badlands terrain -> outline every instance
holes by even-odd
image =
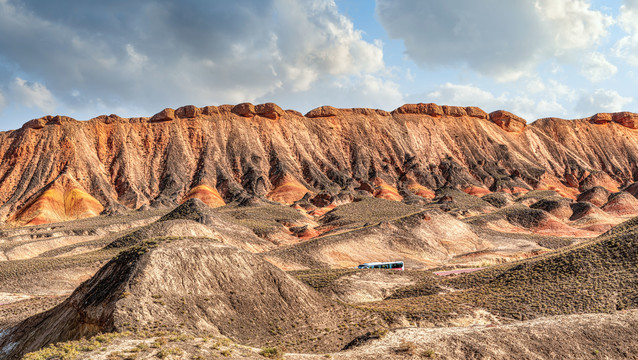
[[[63,116],[48,116],[26,122],[22,128],[0,134],[0,359],[55,359],[240,358],[333,359],[423,358],[456,359],[636,358],[638,344],[638,114],[623,112],[571,120],[548,118],[530,122],[504,110],[488,114],[477,108],[408,103],[391,112],[365,108],[343,109],[324,106],[303,114],[271,104],[246,104],[165,109],[149,118],[124,118],[107,114],[83,122]],[[363,262],[404,260],[405,271],[354,269]]]

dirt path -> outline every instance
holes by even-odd
[[[0,292],[0,306],[5,305],[19,301],[28,299],[32,297],[31,295],[25,294],[12,293]]]

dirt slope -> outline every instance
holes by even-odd
[[[479,310],[488,312],[502,319],[523,320],[551,315],[608,312],[638,308],[638,217],[617,226],[595,239],[522,261],[492,267],[441,281],[438,285],[456,290],[451,292],[421,296],[420,284],[405,287],[402,298],[367,304],[366,307],[379,311],[411,318],[418,322],[437,322]]]
[[[274,244],[256,236],[250,229],[234,223],[230,220],[219,215],[199,199],[191,199],[162,217],[156,222],[117,239],[106,246],[105,249],[117,248],[122,249],[137,245],[144,240],[160,236],[176,238],[187,237],[213,238],[223,243],[251,252],[260,252],[275,248]]]
[[[176,330],[184,333],[225,335],[247,344],[262,345],[268,343],[284,344],[293,349],[310,349],[314,346],[330,349],[337,349],[344,345],[349,333],[345,330],[328,332],[321,338],[310,339],[309,334],[325,329],[337,330],[339,325],[346,324],[353,311],[327,301],[304,284],[252,254],[211,240],[184,239],[180,240],[151,240],[119,255],[102,268],[96,275],[79,287],[65,302],[46,312],[32,317],[3,333],[0,341],[1,357],[12,359],[53,342],[72,340],[105,332],[132,330]],[[353,338],[359,330],[351,329]]]
[[[141,334],[115,334],[77,342],[62,343],[55,347],[30,354],[26,359],[33,360],[49,356],[61,356],[75,351],[76,359],[92,359],[99,360],[117,357],[134,357],[138,359],[177,358],[207,358],[248,359],[283,358],[291,360],[318,360],[328,358],[346,360],[405,359],[508,359],[527,359],[531,360],[552,359],[633,359],[638,349],[638,314],[635,310],[609,314],[590,314],[549,317],[515,324],[466,327],[426,328],[405,328],[392,330],[347,350],[325,354],[289,353],[280,348],[268,348],[272,351],[268,354],[261,348],[243,346],[222,338],[174,336],[145,336]]]
[[[391,332],[381,340],[371,341],[360,347],[333,355],[332,359],[377,359],[381,356],[391,359],[421,358],[450,359],[538,359],[633,359],[638,349],[638,312],[634,310],[615,314],[592,314],[551,317],[509,325],[435,329],[402,329]],[[310,359],[303,357],[287,357],[291,359]]]
[[[405,214],[398,218],[385,217],[386,220],[360,224],[354,228],[327,234],[295,245],[276,249],[263,254],[269,261],[286,270],[299,270],[311,268],[344,267],[353,267],[364,262],[404,260],[410,268],[430,267],[445,263],[457,255],[484,249],[488,246],[473,231],[470,226],[438,210],[422,210],[415,213]],[[334,220],[327,224],[340,221]]]

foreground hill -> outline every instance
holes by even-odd
[[[382,339],[367,343],[360,347],[332,355],[334,359],[353,359],[369,360],[378,359],[380,354],[384,354],[384,358],[396,359],[415,358],[456,359],[575,359],[633,359],[638,349],[638,311],[628,311],[612,315],[606,314],[557,316],[508,325],[494,326],[455,327],[439,329],[423,329],[413,328],[394,330]]]
[[[404,328],[390,331],[355,347],[335,353],[313,354],[286,353],[282,349],[274,347],[258,348],[243,346],[221,338],[201,338],[175,335],[149,336],[128,333],[99,336],[89,340],[64,343],[28,355],[25,359],[30,360],[55,357],[72,356],[76,359],[129,358],[145,359],[168,358],[205,358],[248,359],[283,358],[291,360],[315,360],[326,359],[351,360],[400,359],[548,359],[610,359],[633,358],[638,349],[638,315],[636,311],[628,311],[611,315],[607,314],[558,316],[509,325],[497,326],[452,327],[439,329]]]
[[[185,239],[156,238],[149,239],[118,255],[81,286],[64,302],[48,311],[30,318],[2,333],[0,344],[2,358],[13,359],[51,343],[90,337],[103,332],[121,332],[125,331],[146,332],[176,331],[182,334],[217,336],[224,335],[245,344],[261,346],[272,343],[286,346],[291,349],[310,350],[319,346],[324,349],[338,350],[372,323],[367,323],[366,316],[325,299],[309,287],[253,254],[220,243],[212,239]],[[353,320],[357,328],[348,327]],[[322,337],[313,337],[320,332]]]
[[[527,126],[523,119],[504,111],[488,114],[477,108],[414,104],[405,105],[391,112],[368,109],[338,109],[327,106],[313,110],[305,115],[270,104],[255,105],[247,104],[166,109],[150,118],[121,118],[113,114],[81,122],[62,116],[50,116],[30,121],[18,130],[0,133],[0,221],[31,225],[75,219],[145,207],[171,206],[191,198],[198,198],[214,208],[233,201],[244,201],[256,196],[287,204],[300,200],[308,193],[313,203],[324,207],[340,203],[357,189],[386,199],[399,200],[414,195],[430,199],[442,187],[456,188],[475,195],[501,190],[509,192],[554,189],[564,196],[572,198],[594,186],[601,186],[612,192],[635,181],[638,161],[638,117],[631,113],[601,114],[581,120],[541,119]]]

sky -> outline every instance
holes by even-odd
[[[285,108],[305,112],[318,106],[367,107],[392,110],[403,104],[418,102],[480,107],[489,112],[504,108],[530,121],[543,117],[582,118],[599,112],[638,111],[638,11],[638,0],[265,0],[204,1],[128,0],[95,1],[79,0],[0,0],[0,131],[18,128],[26,121],[46,115],[68,115],[81,121],[112,112],[123,117],[150,116],[167,107],[274,102]]]

